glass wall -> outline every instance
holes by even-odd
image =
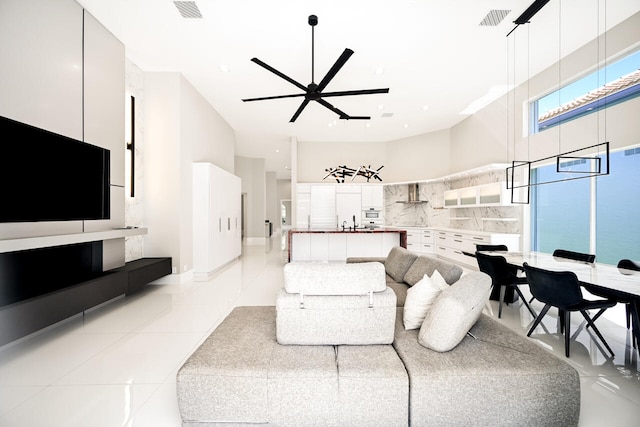
[[[590,246],[590,179],[580,179],[540,185],[531,188],[532,228],[531,238],[532,250],[542,252],[551,253],[556,249],[564,249],[581,252],[589,252]],[[557,176],[556,164],[537,168],[532,171],[531,183],[554,181],[563,178]]]
[[[596,247],[597,261],[615,265],[620,259],[627,258],[640,261],[640,148],[625,150],[610,154],[610,175],[598,177],[596,181]]]
[[[559,248],[588,253],[595,253],[597,262],[616,264],[622,258],[640,260],[640,228],[638,222],[640,211],[640,147],[610,153],[610,175],[532,186],[531,211],[531,250],[550,253]],[[538,168],[532,171],[532,184],[559,179],[555,164]],[[591,235],[591,229],[595,230],[595,239]],[[592,211],[595,224],[591,225]],[[593,193],[591,186],[595,186]]]

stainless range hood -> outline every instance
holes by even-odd
[[[425,200],[419,200],[419,184],[417,183],[411,183],[409,184],[408,185],[408,196],[407,201],[397,201],[396,203],[412,204],[427,203],[429,202]]]

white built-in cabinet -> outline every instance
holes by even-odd
[[[206,280],[221,267],[239,257],[241,253],[241,179],[214,164],[198,162],[193,164],[193,238],[194,280]]]
[[[361,222],[363,209],[373,207],[379,209],[384,209],[383,186],[370,184],[361,185],[355,184],[338,185],[320,184],[297,184],[296,191],[297,198],[296,207],[296,228],[332,229],[341,226],[345,220],[348,226],[353,226],[353,217],[359,226]]]
[[[384,196],[383,185],[378,185],[370,184],[368,185],[362,185],[361,194],[362,195],[361,199],[362,207],[366,209],[373,207],[374,208],[384,208]]]
[[[344,261],[349,257],[386,257],[391,249],[400,244],[400,233],[395,232],[373,233],[347,232],[319,233],[293,233],[291,237],[291,261]]]
[[[357,223],[360,223],[362,207],[361,200],[361,186],[357,185],[341,185],[336,187],[336,219],[337,225],[340,229],[344,223],[345,227],[354,226],[354,216]]]
[[[435,252],[434,241],[434,231],[429,228],[414,228],[406,227],[407,235],[406,234],[407,241],[407,249],[413,252],[425,254],[432,254]]]
[[[476,266],[477,264],[475,258],[464,254],[466,252],[471,254],[475,253],[477,244],[496,245],[506,245],[509,251],[516,251],[520,250],[520,234],[494,233],[468,230],[452,229],[433,229],[434,239],[435,253],[440,256],[465,264]]]
[[[497,182],[493,183],[444,191],[444,207],[449,208],[481,207],[486,206],[506,206],[511,205],[510,196],[510,190],[507,190],[505,182]]]
[[[311,227],[316,228],[334,228],[336,225],[336,187],[332,186],[312,185],[310,195],[310,215]]]

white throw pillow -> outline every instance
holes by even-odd
[[[420,328],[429,309],[441,291],[449,287],[449,286],[436,269],[430,278],[426,273],[421,280],[408,289],[404,306],[403,323],[406,330],[415,329]]]

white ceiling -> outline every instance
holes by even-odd
[[[127,57],[144,71],[176,71],[182,73],[236,131],[236,155],[265,158],[267,170],[275,171],[279,179],[289,178],[291,136],[303,141],[388,141],[449,128],[469,115],[461,113],[475,101],[504,93],[506,87],[540,71],[640,9],[640,0],[552,0],[536,15],[531,24],[519,27],[510,37],[529,38],[527,70],[514,78],[507,77],[507,35],[514,26],[513,22],[534,0],[330,0],[314,1],[292,0],[195,0],[203,19],[183,18],[172,0],[77,0],[95,17],[125,44]],[[311,83],[311,28],[307,21],[310,14],[317,14],[319,22],[315,29],[315,80],[317,84],[344,50],[348,47],[355,52],[324,91],[334,91],[390,87],[390,93],[333,98],[328,101],[351,116],[366,115],[373,117],[368,121],[345,121],[317,103],[310,103],[295,123],[288,123],[303,98],[272,100],[244,103],[240,99],[296,93],[300,90],[249,60],[256,57],[304,85]],[[479,26],[491,9],[512,10],[498,26]],[[393,113],[391,118],[381,118],[383,113]],[[556,41],[561,27],[561,45]]]

